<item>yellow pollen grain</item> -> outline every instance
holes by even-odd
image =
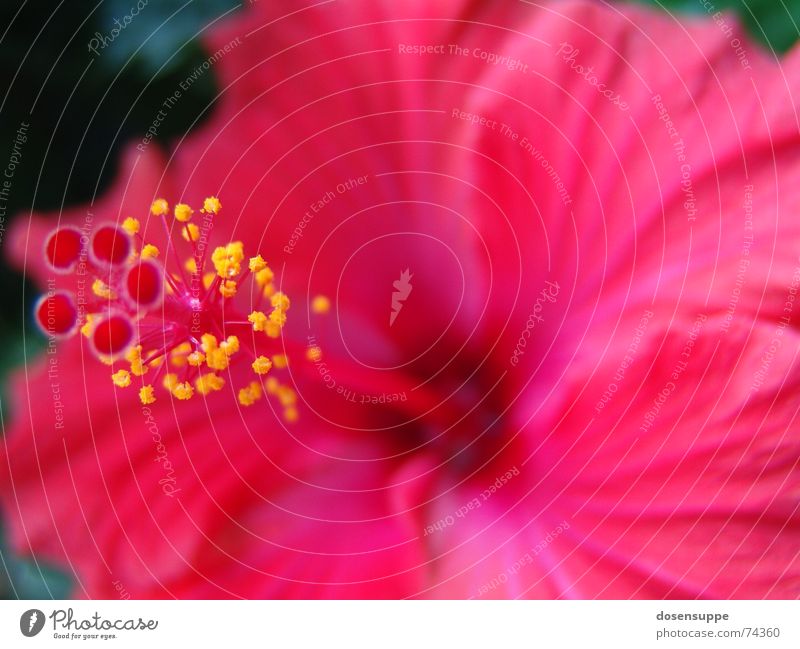
[[[154,395],[154,390],[152,385],[146,385],[139,390],[139,397],[142,404],[147,405],[154,403],[156,399]]]
[[[253,330],[257,332],[265,331],[265,327],[267,323],[267,316],[262,312],[258,311],[254,311],[248,316],[248,320],[253,326]]]
[[[92,332],[93,328],[93,322],[96,316],[93,314],[86,314],[86,321],[80,329],[81,334],[88,338],[91,337]]]
[[[240,342],[237,336],[232,335],[228,336],[226,340],[221,342],[219,346],[225,353],[229,357],[239,351],[240,347]]]
[[[280,384],[276,377],[268,377],[265,383],[265,388],[267,393],[271,395],[277,394],[278,389],[280,386]]]
[[[133,236],[137,234],[140,230],[140,222],[136,219],[131,217],[127,217],[122,223],[122,227],[129,235]]]
[[[207,374],[197,378],[195,382],[195,387],[198,393],[202,395],[206,395],[212,392],[222,390],[225,383],[224,379],[215,374]]]
[[[296,404],[297,397],[296,392],[291,388],[287,386],[280,386],[277,391],[277,396],[282,405],[286,407]]]
[[[225,298],[231,298],[235,296],[237,291],[237,283],[233,280],[225,280],[220,286],[219,290],[221,295]]]
[[[186,382],[176,384],[172,390],[173,396],[180,400],[190,400],[194,393],[194,390],[190,383]]]
[[[186,204],[180,203],[175,206],[174,211],[174,215],[176,220],[183,223],[189,222],[192,216],[193,212],[192,208]]]
[[[283,311],[287,311],[290,307],[290,302],[289,298],[285,294],[281,292],[276,292],[271,298],[271,305],[277,309],[279,309]]]
[[[265,327],[265,332],[269,338],[276,339],[280,337],[281,331],[281,326],[270,321],[268,321]]]
[[[287,317],[284,311],[280,308],[276,308],[272,310],[269,316],[269,321],[273,324],[282,327],[285,325]]]
[[[272,362],[267,357],[263,356],[259,356],[254,361],[251,366],[254,372],[259,375],[264,375],[268,373],[272,367]]]
[[[244,406],[248,406],[252,405],[261,398],[262,394],[261,385],[255,381],[250,383],[247,387],[240,389],[238,393],[238,399],[240,404]]]
[[[146,259],[153,259],[158,258],[160,252],[158,248],[154,245],[150,244],[143,245],[141,252],[141,258]]]
[[[205,274],[204,274],[202,279],[204,288],[209,289],[213,283],[217,274],[210,272]]]
[[[189,365],[193,367],[198,367],[202,365],[205,361],[205,355],[199,351],[195,351],[187,355],[186,359]]]
[[[151,213],[156,216],[162,216],[166,215],[169,211],[169,204],[165,199],[159,198],[154,201],[151,206]]]
[[[214,214],[218,214],[222,207],[220,202],[217,197],[212,196],[205,198],[203,206],[203,212]]]
[[[193,274],[198,270],[196,261],[194,258],[190,258],[185,262],[184,266],[186,270]]]
[[[179,383],[177,374],[171,373],[167,373],[164,377],[162,383],[163,387],[169,391],[172,391]]]
[[[130,386],[131,382],[131,378],[130,373],[126,370],[122,369],[111,375],[114,385],[120,388],[124,388]]]
[[[274,284],[270,283],[266,285],[265,284],[263,291],[264,298],[265,297],[270,298],[275,293],[275,289]]]
[[[206,333],[201,336],[201,347],[203,351],[207,354],[218,347],[218,341],[214,334]]]
[[[256,282],[260,287],[264,287],[272,282],[274,278],[274,274],[272,270],[266,265],[265,267],[255,272],[255,276]]]
[[[199,239],[200,233],[199,227],[193,223],[187,223],[186,225],[182,230],[182,237],[187,241],[191,241],[195,242]]]
[[[92,292],[97,296],[106,299],[114,299],[114,294],[110,287],[106,284],[100,279],[95,279],[92,285]]]
[[[318,314],[324,314],[329,312],[331,304],[329,299],[323,295],[318,295],[313,298],[311,305],[311,309],[313,313]]]
[[[222,348],[215,348],[207,351],[206,362],[207,366],[214,370],[221,371],[227,369],[229,362],[228,356]]]
[[[262,271],[267,268],[266,262],[264,260],[261,255],[258,255],[249,259],[248,267],[250,271],[254,273],[258,273]]]
[[[278,369],[285,369],[288,365],[288,357],[283,354],[272,355],[272,359],[274,367]]]

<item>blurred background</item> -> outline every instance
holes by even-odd
[[[30,124],[6,203],[0,202],[0,335],[5,344],[0,347],[0,435],[15,405],[7,399],[7,377],[26,355],[36,354],[44,342],[31,328],[29,314],[37,291],[6,263],[7,229],[15,218],[23,219],[32,211],[59,210],[66,206],[83,203],[102,193],[117,171],[118,155],[124,142],[144,136],[166,96],[209,56],[201,44],[203,32],[242,4],[236,0],[139,0],[145,6],[98,57],[86,48],[97,33],[106,36],[129,16],[137,0],[101,0],[98,4],[45,0],[2,0],[0,10],[0,158],[11,155],[21,125]],[[789,49],[800,36],[800,0],[640,0],[661,10],[704,15],[723,10],[736,12],[753,38],[779,54]],[[9,551],[0,517],[0,598],[32,599],[64,598],[72,588],[69,576],[28,557],[20,557]],[[183,95],[191,100],[176,103],[159,129],[156,140],[166,146],[203,122],[213,110],[217,90],[213,73],[201,75]]]

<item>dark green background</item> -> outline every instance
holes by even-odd
[[[198,34],[238,5],[235,0],[149,0],[148,5],[98,58],[87,52],[87,44],[96,31],[107,35],[115,20],[129,14],[137,0],[106,0],[97,5],[79,0],[1,0],[0,5],[0,86],[4,91],[0,113],[0,152],[10,151],[20,122],[30,122],[30,138],[24,147],[22,161],[15,174],[8,215],[30,209],[57,210],[63,206],[83,202],[101,193],[115,173],[119,149],[126,141],[143,136],[166,95],[171,95],[181,80],[208,56],[198,43]],[[36,293],[20,276],[5,265],[0,254],[0,339],[0,417],[6,421],[14,405],[5,399],[5,377],[23,358],[23,314],[28,313]],[[736,9],[753,36],[778,52],[786,51],[798,37],[800,0],[716,0],[717,9]],[[68,594],[71,580],[50,567],[11,555],[4,542],[0,522],[0,598],[61,598]],[[158,139],[164,143],[179,137],[209,114],[216,91],[213,75],[202,75],[173,109],[159,130]],[[669,10],[706,14],[699,0],[653,0],[646,3]],[[35,332],[24,337],[31,353],[42,344]]]

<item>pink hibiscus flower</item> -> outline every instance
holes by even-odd
[[[101,281],[85,309],[100,313],[84,330],[34,361],[14,380],[14,415],[1,460],[3,504],[16,548],[74,572],[76,597],[114,597],[121,588],[135,597],[518,597],[539,598],[796,597],[800,591],[799,497],[796,407],[800,264],[797,251],[798,120],[792,91],[800,81],[796,54],[779,63],[735,30],[733,39],[710,18],[682,19],[640,8],[588,2],[387,2],[344,0],[297,8],[257,2],[207,37],[223,93],[212,119],[163,158],[150,142],[132,143],[114,188],[96,204],[60,214],[60,226],[139,219],[135,241],[117,230],[91,240]],[[195,250],[169,215],[177,254],[163,236],[155,199],[199,207],[213,195],[223,204],[206,229],[210,248],[241,240],[243,248],[224,249],[201,312],[214,344],[191,337],[191,305],[180,276]],[[55,275],[39,252],[55,218],[35,215],[13,233],[19,265],[46,289],[89,290],[79,274]],[[156,247],[169,275],[163,279],[128,260],[113,244]],[[138,338],[144,354],[159,341],[185,345],[157,358],[135,356],[108,368],[95,357],[121,355]],[[244,281],[246,259],[262,254],[275,279]],[[207,357],[231,334],[241,343],[214,368]],[[66,302],[56,309],[63,330],[87,324]],[[197,377],[210,371],[225,380],[219,389],[199,390]],[[259,310],[265,292],[286,294],[291,302]],[[253,370],[258,355],[276,364],[265,377]],[[273,320],[256,332],[254,310]],[[217,295],[227,272],[232,296]],[[119,322],[108,321],[108,291]],[[156,376],[152,394],[136,394]],[[145,311],[138,329],[125,326]]]

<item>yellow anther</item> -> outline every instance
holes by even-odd
[[[261,385],[255,381],[250,383],[247,387],[239,390],[238,397],[239,403],[244,406],[248,406],[252,405],[261,398],[262,394]]]
[[[264,298],[265,297],[270,298],[276,291],[274,284],[270,283],[266,285],[265,284],[263,291]]]
[[[283,311],[287,311],[290,307],[290,302],[289,298],[285,294],[281,292],[276,292],[271,298],[271,305],[277,309],[279,309]]]
[[[186,359],[189,365],[194,367],[198,367],[202,365],[205,361],[205,356],[202,352],[198,351],[194,351],[187,356]]]
[[[187,223],[182,230],[182,237],[187,241],[191,241],[195,242],[199,239],[200,233],[199,227],[193,223]]]
[[[86,321],[84,325],[80,328],[80,332],[87,338],[91,336],[93,329],[93,322],[96,316],[92,314],[86,314]]]
[[[322,354],[321,348],[318,346],[312,346],[307,349],[306,353],[307,359],[313,362],[317,362],[321,360]]]
[[[313,313],[320,314],[324,314],[328,312],[330,308],[330,300],[326,296],[322,295],[318,295],[313,298],[311,305],[311,309]]]
[[[253,326],[253,330],[258,332],[265,331],[265,327],[268,321],[267,316],[262,312],[258,311],[254,311],[248,316],[248,320]]]
[[[202,395],[208,395],[210,392],[222,390],[225,383],[224,379],[215,374],[207,374],[197,378],[195,382],[195,386],[198,393]]]
[[[249,270],[254,273],[258,273],[266,269],[267,265],[261,255],[258,255],[249,259]]]
[[[237,283],[233,280],[226,280],[220,284],[219,290],[221,295],[225,298],[231,298],[235,296],[237,291]]]
[[[251,365],[254,372],[259,375],[264,375],[268,373],[272,367],[272,362],[267,357],[263,356],[259,356]]]
[[[171,373],[167,373],[164,377],[162,383],[163,387],[169,391],[172,391],[179,383],[177,374]]]
[[[284,416],[285,420],[289,423],[293,423],[297,421],[299,417],[297,409],[294,407],[289,407],[284,410]]]
[[[218,198],[213,196],[207,198],[204,200],[203,211],[213,214],[218,214],[222,207],[220,202]]]
[[[166,215],[169,211],[169,205],[165,199],[157,199],[152,203],[151,208],[151,213],[156,216],[162,216]]]
[[[281,326],[270,321],[268,321],[265,327],[265,331],[266,335],[270,338],[276,339],[280,337],[281,331]]]
[[[204,288],[209,289],[213,283],[216,277],[216,273],[210,272],[205,274],[204,274],[202,279]]]
[[[156,400],[153,387],[150,385],[146,385],[139,390],[139,397],[142,404],[147,405],[154,403]]]
[[[186,382],[176,384],[173,388],[172,391],[173,396],[180,400],[190,400],[194,393],[194,390],[190,383]]]
[[[175,206],[174,211],[174,215],[177,221],[184,223],[188,222],[191,219],[193,212],[192,208],[186,204],[180,203]]]
[[[218,340],[213,334],[207,333],[201,336],[201,347],[203,351],[207,354],[212,350],[218,348]]]
[[[285,386],[280,386],[277,391],[277,395],[279,400],[283,406],[287,407],[295,404],[297,399],[296,393],[291,387]]]
[[[196,261],[194,258],[190,258],[185,262],[184,266],[186,270],[193,274],[197,272],[198,269]]]
[[[274,278],[274,274],[272,270],[267,266],[255,272],[255,276],[256,282],[259,287],[264,287],[272,282]]]
[[[219,346],[225,353],[229,357],[234,354],[238,352],[240,348],[240,343],[238,337],[233,335],[229,335],[226,340],[221,342]]]
[[[163,356],[159,356],[154,358],[149,362],[149,365],[156,368],[160,366],[165,358]]]
[[[137,345],[132,347],[127,351],[125,355],[125,359],[129,362],[133,362],[141,359],[142,345]]]
[[[140,222],[136,219],[131,217],[127,217],[122,223],[122,227],[126,232],[132,236],[136,235],[140,230]]]
[[[141,253],[141,258],[147,259],[150,258],[157,258],[160,253],[159,249],[155,245],[147,244],[142,247]]]
[[[280,308],[276,308],[271,311],[269,317],[269,321],[273,324],[279,327],[283,327],[285,325],[287,317],[284,311]]]
[[[267,393],[272,395],[277,394],[278,389],[280,386],[279,381],[274,377],[268,377],[265,383],[265,388]]]
[[[243,244],[240,242],[231,242],[225,246],[217,247],[212,254],[211,258],[218,275],[224,279],[232,278],[238,275],[241,270],[241,263],[244,259]]]
[[[111,378],[115,386],[120,388],[124,388],[130,386],[131,380],[130,373],[126,370],[122,369],[112,374]]]
[[[222,348],[215,348],[207,351],[206,362],[209,368],[220,371],[227,369],[229,362],[228,356]]]
[[[114,294],[110,287],[106,284],[100,279],[95,279],[92,285],[92,292],[97,296],[101,298],[108,299],[114,299]]]
[[[288,359],[286,355],[282,354],[272,355],[272,360],[275,368],[280,369],[286,368],[288,365]]]

